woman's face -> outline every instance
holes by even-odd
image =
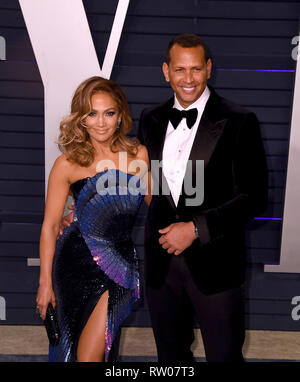
[[[92,110],[86,118],[85,121],[86,129],[90,136],[92,142],[104,143],[108,143],[110,142],[115,131],[116,130],[118,121],[121,116],[119,112],[118,106],[116,102],[108,93],[104,92],[98,92],[91,97],[91,102]]]

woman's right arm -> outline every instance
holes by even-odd
[[[44,321],[47,307],[50,301],[54,307],[55,305],[55,297],[52,285],[52,267],[56,244],[56,241],[59,230],[60,223],[63,213],[69,190],[68,170],[69,166],[63,154],[55,162],[49,177],[47,195],[45,209],[44,219],[41,231],[40,240],[40,271],[39,286],[36,301],[41,317]]]

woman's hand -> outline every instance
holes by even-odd
[[[54,292],[52,288],[51,284],[44,284],[46,285],[41,285],[39,286],[37,295],[36,300],[37,308],[40,314],[40,316],[44,321],[46,316],[46,311],[49,303],[51,302],[54,308],[56,304]]]

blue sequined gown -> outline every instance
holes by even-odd
[[[76,361],[77,344],[82,330],[102,294],[107,290],[109,294],[105,339],[105,361],[114,361],[111,350],[115,339],[123,321],[130,313],[133,303],[139,298],[140,292],[138,268],[138,261],[131,236],[137,213],[144,196],[145,185],[139,177],[116,170],[107,170],[90,177],[81,179],[72,184],[71,188],[75,201],[75,213],[73,223],[65,229],[63,234],[57,242],[53,265],[53,285],[56,298],[56,308],[61,334],[61,339],[57,349],[57,361],[66,362]]]

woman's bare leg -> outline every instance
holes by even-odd
[[[96,305],[85,326],[83,330],[79,339],[77,350],[77,362],[103,362],[105,353],[105,336],[107,315],[108,301],[108,291],[105,291]]]

